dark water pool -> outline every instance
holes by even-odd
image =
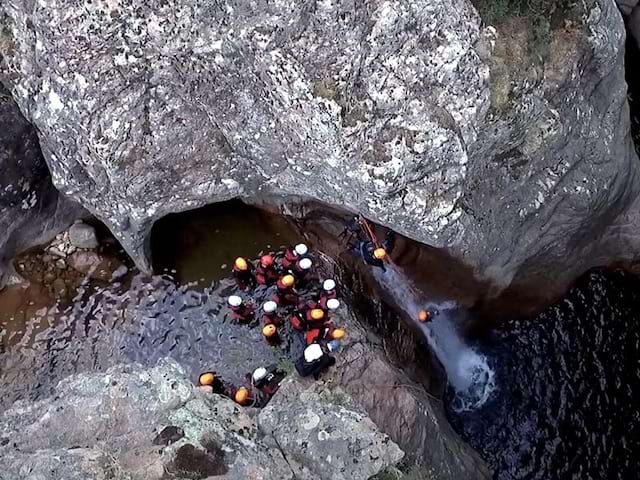
[[[144,365],[154,365],[158,359],[169,356],[177,360],[195,380],[203,370],[217,370],[227,380],[240,384],[246,374],[261,365],[286,362],[290,350],[298,348],[295,337],[283,331],[284,348],[269,347],[257,326],[240,325],[231,319],[226,306],[226,297],[239,291],[229,275],[233,259],[240,254],[254,259],[262,252],[299,241],[297,229],[283,217],[271,216],[237,202],[229,202],[197,211],[169,217],[161,221],[153,236],[156,269],[167,274],[150,276],[135,272],[122,284],[98,285],[88,282],[79,289],[70,305],[48,304],[31,289],[4,290],[0,294],[0,320],[0,331],[4,331],[4,338],[0,338],[0,411],[19,399],[37,399],[47,395],[60,379],[77,372],[102,371],[117,363],[139,362]],[[258,307],[273,295],[271,290],[261,287],[241,295]]]
[[[478,450],[494,470],[496,479],[582,480],[635,479],[640,477],[640,278],[622,272],[598,271],[583,276],[565,298],[534,319],[513,323],[508,331],[495,334],[477,348],[490,357],[499,389],[483,408],[465,413],[448,412],[454,426],[470,444]]]
[[[276,250],[281,247],[302,241],[294,224],[284,216],[269,214],[257,208],[249,206],[239,201],[228,201],[181,213],[168,215],[155,224],[152,234],[152,246],[154,270],[158,272],[173,272],[173,276],[180,282],[197,281],[202,278],[209,280],[219,280],[227,276],[235,258],[241,256],[256,258],[263,253]]]

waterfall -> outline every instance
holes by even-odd
[[[385,272],[378,268],[373,268],[374,276],[381,287],[389,294],[421,333],[445,369],[450,384],[456,392],[454,408],[459,411],[472,410],[484,404],[495,389],[494,373],[488,363],[487,358],[465,343],[457,328],[459,318],[465,314],[455,302],[430,302],[420,297],[418,291],[400,269],[393,264],[388,264]],[[431,323],[421,323],[418,319],[418,314],[421,309],[438,312]]]

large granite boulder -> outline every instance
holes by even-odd
[[[397,464],[405,454],[385,435],[371,435],[377,428],[374,423],[353,404],[350,397],[340,388],[331,388],[325,384],[293,377],[284,381],[274,400],[260,412],[259,419],[260,428],[275,439],[278,445],[287,452],[287,459],[296,477],[310,480],[328,478],[334,480],[367,479],[381,471],[385,466]]]
[[[58,192],[52,184],[50,174],[40,150],[36,130],[25,119],[7,90],[0,85],[0,288],[13,273],[11,261],[15,255],[33,246],[46,243],[78,217],[86,216],[86,211],[78,204]]]
[[[149,268],[148,240],[153,222],[165,214],[235,197],[314,199],[365,215],[412,238],[446,250],[475,269],[476,276],[492,281],[498,291],[512,285],[525,287],[545,276],[549,290],[559,289],[580,272],[595,264],[637,258],[638,246],[634,228],[621,231],[617,222],[638,197],[638,161],[631,143],[623,66],[624,26],[614,0],[546,3],[570,8],[554,10],[553,21],[532,21],[521,14],[501,20],[499,28],[485,27],[470,0],[338,1],[292,0],[285,2],[230,0],[203,4],[192,0],[98,1],[79,6],[77,0],[5,0],[0,7],[1,76],[27,117],[37,126],[55,184],[105,221],[144,270]]]
[[[199,391],[192,386],[181,367],[169,359],[148,370],[136,365],[117,365],[104,373],[76,374],[60,382],[53,396],[36,402],[18,401],[0,416],[0,478],[61,479],[158,479],[175,478],[201,479],[210,477],[232,480],[243,478],[261,480],[294,479],[300,464],[288,464],[288,459],[308,462],[313,470],[313,447],[308,448],[309,458],[302,457],[296,449],[303,439],[303,431],[289,434],[290,443],[280,442],[278,430],[292,426],[270,423],[267,432],[259,429],[255,410],[240,407],[227,398]],[[325,469],[308,478],[328,479],[339,478],[339,467],[350,465],[350,478],[363,480],[400,460],[403,452],[345,397],[346,406],[333,416],[333,434],[342,438],[354,438],[359,441],[347,443],[350,449],[332,451],[334,462],[327,462]],[[287,396],[286,390],[272,400],[281,412],[297,411],[299,398]],[[322,413],[334,404],[319,401],[312,406]],[[359,461],[357,468],[351,467],[352,459]]]

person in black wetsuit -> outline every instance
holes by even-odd
[[[295,362],[295,368],[302,377],[313,375],[314,379],[317,381],[321,373],[336,363],[335,358],[330,355],[331,351],[330,343],[323,342],[319,343],[314,343],[306,347],[302,356]]]

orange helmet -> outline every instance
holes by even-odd
[[[244,271],[248,270],[248,264],[246,260],[242,257],[239,257],[235,259],[234,264],[235,268],[239,271]]]
[[[264,255],[260,258],[260,262],[263,267],[268,267],[273,265],[274,264],[274,260],[272,256],[270,255]]]
[[[215,373],[213,372],[205,372],[199,376],[199,385],[204,386],[211,386],[214,384],[215,378]]]
[[[381,260],[385,258],[387,254],[385,249],[380,247],[381,248],[376,248],[373,253],[374,257],[379,260]]]
[[[244,387],[240,387],[236,392],[234,396],[235,401],[239,404],[242,405],[246,404],[249,398],[249,391],[248,389]]]
[[[346,333],[344,329],[340,328],[335,328],[331,333],[331,335],[332,339],[336,340],[340,340],[344,338],[345,334]]]
[[[320,309],[316,308],[311,310],[310,315],[313,320],[320,320],[324,318],[324,311]]]
[[[429,320],[430,316],[429,312],[425,310],[420,310],[418,314],[418,318],[420,322],[426,322]]]
[[[282,278],[282,284],[286,287],[291,287],[294,285],[295,281],[293,275],[288,274],[283,277]]]
[[[263,335],[267,338],[271,338],[272,337],[277,333],[277,329],[275,325],[273,324],[268,324],[263,327],[262,331]]]

